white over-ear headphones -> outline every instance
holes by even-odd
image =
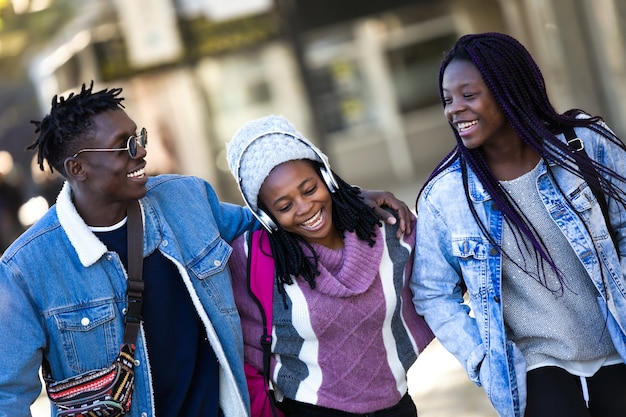
[[[257,219],[265,228],[270,233],[278,230],[278,226],[269,214],[260,209],[255,210],[252,208],[243,191],[242,183],[242,179],[240,175],[240,164],[243,156],[249,146],[257,140],[268,135],[279,134],[285,135],[293,138],[303,143],[316,153],[322,162],[322,166],[320,170],[321,177],[324,182],[331,193],[333,193],[339,188],[337,182],[332,173],[327,157],[322,153],[310,142],[306,139],[289,132],[283,131],[266,132],[250,140],[242,150],[236,164],[237,182],[240,192],[246,205]]]

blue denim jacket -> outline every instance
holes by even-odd
[[[42,219],[21,236],[5,252],[0,262],[0,417],[25,417],[30,415],[29,407],[40,393],[39,368],[45,355],[56,381],[87,371],[108,366],[118,354],[123,334],[123,320],[126,304],[126,273],[117,254],[109,251],[87,227],[71,202],[70,188],[66,183],[56,203]],[[232,292],[230,274],[227,263],[232,250],[227,242],[248,229],[254,223],[250,212],[238,206],[220,202],[211,186],[199,178],[169,175],[149,178],[147,195],[140,201],[144,220],[144,257],[158,249],[176,265],[195,305],[220,364],[220,403],[226,417],[248,416],[249,402],[243,366],[243,345],[240,322]],[[137,341],[135,389],[129,417],[154,416],[154,401],[144,335],[141,331]]]
[[[506,337],[501,300],[501,282],[502,260],[500,251],[487,240],[472,217],[464,194],[460,167],[458,161],[428,184],[420,198],[417,231],[416,257],[412,281],[416,310],[423,315],[439,340],[461,363],[471,380],[482,386],[500,416],[523,417],[526,403],[526,379],[525,362],[520,350]],[[548,174],[544,165],[537,180],[537,188],[546,208],[571,245],[600,293],[597,300],[603,313],[609,312],[607,326],[618,353],[626,360],[626,278],[626,257],[619,259],[605,224],[601,209],[585,181],[558,167],[552,167],[553,177]],[[470,171],[468,177],[469,194],[476,211],[497,243],[501,243],[503,218],[476,176]],[[626,155],[599,135],[587,128],[576,128],[577,135],[583,139],[586,151],[593,158],[625,175]],[[609,204],[611,225],[617,234],[621,254],[626,254],[626,212],[611,200]],[[461,283],[461,276],[467,286],[470,304],[464,304]],[[602,282],[601,267],[606,281],[606,287]]]

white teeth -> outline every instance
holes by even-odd
[[[136,178],[141,177],[145,175],[145,171],[144,168],[142,168],[138,170],[130,173],[128,174],[127,175],[128,178]]]
[[[478,123],[475,119],[474,121],[468,122],[461,122],[457,123],[457,127],[459,131],[463,131],[468,129],[477,124]]]
[[[321,223],[323,219],[322,218],[321,211],[320,209],[313,217],[306,221],[302,223],[303,226],[309,228],[316,228]]]

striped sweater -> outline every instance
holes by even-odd
[[[332,250],[319,245],[312,245],[319,257],[320,275],[316,277],[316,289],[311,289],[303,279],[296,279],[294,284],[286,286],[288,309],[284,308],[282,298],[274,288],[272,359],[271,364],[272,379],[279,398],[283,395],[294,400],[354,413],[367,413],[395,405],[407,391],[406,372],[416,359],[419,351],[432,339],[432,334],[421,317],[415,314],[408,285],[415,239],[414,232],[400,240],[395,237],[395,227],[384,225],[377,230],[375,246],[371,247],[352,233],[346,233],[344,249]],[[247,250],[244,236],[237,238],[232,245],[234,250],[230,263],[236,302],[241,315],[244,339],[244,353],[246,361],[258,369],[262,369],[262,354],[259,341],[263,328],[258,308],[249,296],[246,281]]]

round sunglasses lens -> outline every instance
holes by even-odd
[[[133,158],[134,159],[136,157],[137,153],[137,140],[135,137],[131,137],[129,141],[128,147],[128,151],[132,159]]]

